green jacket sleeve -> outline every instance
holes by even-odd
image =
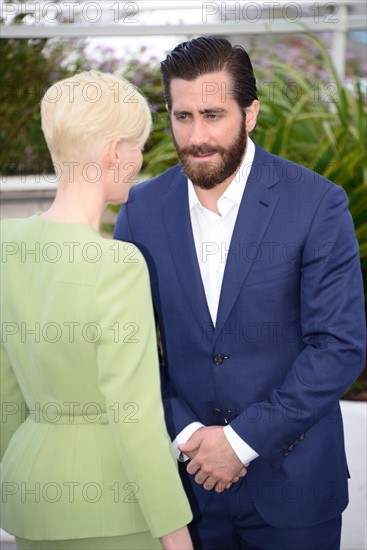
[[[105,397],[108,419],[122,464],[130,480],[138,486],[137,498],[153,537],[160,537],[188,523],[193,517],[177,471],[177,465],[165,424],[161,398],[156,336],[148,273],[144,258],[134,245],[118,242],[113,244],[114,254],[105,258],[95,290],[92,311],[100,326],[101,337],[97,346],[97,356],[100,388]]]
[[[13,370],[3,342],[5,336],[2,332],[0,355],[0,376],[1,382],[0,386],[1,398],[0,426],[1,446],[1,460],[5,452],[11,438],[22,422],[24,422],[27,409],[25,401]]]

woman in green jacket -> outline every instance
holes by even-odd
[[[1,378],[2,528],[15,535],[18,549],[41,550],[86,549],[90,550],[163,548],[180,550],[192,548],[186,525],[191,519],[191,512],[177,472],[177,467],[165,426],[161,401],[155,329],[146,263],[137,248],[131,244],[104,239],[98,232],[102,214],[107,204],[124,202],[142,163],[142,148],[151,130],[151,115],[145,99],[129,82],[111,75],[91,71],[79,74],[53,85],[46,93],[41,104],[42,126],[59,178],[59,185],[54,202],[47,211],[29,218],[4,220],[1,224],[2,253],[1,301]]]

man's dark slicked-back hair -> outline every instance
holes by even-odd
[[[171,80],[175,78],[187,80],[194,80],[201,75],[226,70],[232,78],[235,98],[240,108],[248,107],[257,98],[256,81],[250,59],[243,47],[238,45],[234,46],[226,39],[213,37],[200,37],[182,43],[175,47],[161,64],[161,70],[165,99],[170,111],[172,104],[170,89]]]

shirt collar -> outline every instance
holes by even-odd
[[[236,204],[240,204],[254,158],[255,152],[255,146],[253,141],[247,136],[247,145],[245,155],[239,169],[228,187],[218,201],[218,204],[222,202],[227,198]],[[197,205],[202,206],[196,194],[192,181],[188,178],[188,191],[189,209],[192,210]]]

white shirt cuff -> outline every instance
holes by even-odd
[[[186,443],[194,432],[198,429],[205,426],[199,422],[193,422],[184,428],[176,437],[172,444],[177,460],[183,462],[189,459],[189,457],[183,453],[178,449],[178,445]]]
[[[224,433],[227,439],[233,450],[244,465],[248,464],[260,455],[255,451],[241,438],[237,434],[230,425],[224,426]]]

